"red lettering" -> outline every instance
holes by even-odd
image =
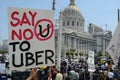
[[[20,40],[22,40],[22,34],[21,30],[18,31],[12,30],[12,36],[11,36],[13,41],[14,39],[15,41],[15,36]],[[18,32],[20,33],[17,33]]]
[[[14,11],[13,13],[12,11],[11,18],[12,20],[10,22],[11,26],[15,27],[19,25],[22,26],[23,24],[27,24],[28,26],[32,25],[33,27],[35,24],[35,17],[37,13],[38,12],[33,12],[33,13],[30,11],[28,12],[31,17],[30,21],[27,14],[27,12],[24,12],[22,16],[22,17],[21,19],[19,15],[20,13],[16,11]]]
[[[22,23],[26,24],[31,25],[29,19],[27,17],[26,13],[24,11],[23,15],[20,25],[21,26],[24,24]]]
[[[10,21],[10,24],[14,27],[15,27],[20,23],[20,19],[16,17],[15,16],[15,15],[19,15],[19,12],[15,11],[14,11],[11,16],[12,20],[16,20],[14,21]]]
[[[37,14],[37,12],[31,12],[33,11],[25,12],[20,12],[20,13],[17,11],[13,11],[11,14],[11,21],[10,22],[11,26],[16,27],[18,26],[22,26],[25,27],[22,25],[26,25],[30,26],[30,25],[34,26],[35,24],[35,18]],[[28,29],[24,29],[22,32],[22,29],[19,28],[19,30],[12,30],[11,33],[11,40],[23,40],[21,39],[30,40],[34,37],[34,32],[31,31],[33,30],[26,28]]]
[[[34,26],[34,20],[37,13],[36,11],[34,14],[30,11],[29,12],[30,16],[31,14],[32,20],[32,26]]]
[[[19,31],[12,30],[11,34],[12,33],[11,39],[14,40],[15,40],[15,38],[19,40],[22,40],[23,37],[25,40],[29,40],[33,39],[34,35],[34,34],[31,29],[25,29],[23,32],[20,28]]]
[[[24,30],[23,35],[24,39],[27,40],[31,40],[34,36],[33,32],[29,29],[25,29],[27,30]],[[31,35],[27,36],[27,32],[31,33],[29,34]]]

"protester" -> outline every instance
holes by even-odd
[[[114,80],[118,80],[119,74],[118,69],[114,69],[113,74],[114,72]]]
[[[84,80],[84,73],[80,68],[79,73],[79,80]]]
[[[62,72],[61,74],[58,70],[58,74],[57,72],[55,80],[63,80],[63,77]]]
[[[52,66],[49,68],[51,68],[52,80],[55,80],[56,76],[58,72],[56,68],[54,67],[56,66]]]
[[[11,72],[9,68],[9,66],[7,66],[5,70],[6,74],[7,74],[8,78],[11,78]]]
[[[74,79],[72,80],[78,80],[78,76],[75,71],[74,68],[72,68],[69,75],[70,76]]]
[[[81,61],[78,63],[73,62],[75,61],[70,61],[72,62],[66,65],[62,64],[61,65],[60,72],[57,70],[55,66],[46,66],[45,68],[41,68],[41,66],[38,71],[38,68],[33,68],[30,72],[30,74],[28,70],[27,74],[28,73],[27,75],[25,71],[25,73],[26,75],[20,73],[20,75],[16,74],[16,71],[15,74],[17,75],[14,75],[14,78],[10,80],[16,80],[16,76],[17,78],[17,80],[20,79],[18,80],[102,80],[106,77],[107,77],[106,80],[120,80],[120,71],[119,71],[117,66],[114,70],[110,70],[108,73],[108,68],[110,67],[106,68],[105,64],[102,64],[95,66],[95,72],[92,72],[94,73],[90,75],[90,71],[89,73],[88,68],[86,61],[85,59],[85,61]],[[10,67],[6,68],[6,72],[8,72],[5,74],[9,74],[9,68]],[[27,79],[26,78],[27,76]]]
[[[38,72],[37,68],[33,68],[30,73],[28,78],[26,79],[29,80],[38,80],[37,74]]]
[[[67,76],[65,80],[73,80],[73,78],[71,76]]]
[[[76,76],[76,80],[79,80],[79,70],[77,69],[75,69]]]
[[[111,69],[108,73],[108,78],[109,80],[113,80],[114,76],[113,70]]]

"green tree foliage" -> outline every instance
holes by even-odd
[[[102,54],[102,51],[99,51],[98,56],[102,56],[103,52]]]
[[[70,55],[70,51],[67,51],[66,54],[67,56]]]
[[[82,51],[78,53],[80,54],[78,55],[83,56],[83,52]]]
[[[75,53],[76,56],[78,56],[78,53]]]
[[[70,51],[70,55],[72,55],[73,57],[74,53],[75,52]]]
[[[8,51],[6,50],[0,50],[0,52],[1,54],[6,53],[8,53]]]
[[[5,54],[3,53],[8,53],[8,51],[6,50],[0,50],[0,54],[2,54],[2,56],[0,58],[1,62],[4,63],[6,58]]]

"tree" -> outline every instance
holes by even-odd
[[[108,58],[110,58],[110,57],[109,53],[107,53],[104,55]]]
[[[99,51],[98,56],[102,56],[103,52],[102,54],[102,51]]]
[[[80,54],[78,55],[83,56],[83,52],[82,51],[78,53]]]
[[[76,56],[78,56],[78,53],[75,53]]]
[[[75,52],[70,51],[70,55],[72,55],[73,57],[74,53]]]
[[[67,57],[68,56],[71,55],[73,58],[76,50],[77,49],[71,48],[70,50],[66,52]]]
[[[0,50],[0,54],[2,54],[2,56],[0,58],[2,63],[4,63],[6,58],[5,53],[9,53],[8,52],[7,50]]]
[[[8,51],[6,50],[0,50],[0,54],[8,53]]]
[[[67,51],[66,54],[68,56],[72,53],[69,51]]]

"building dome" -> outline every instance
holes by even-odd
[[[81,17],[80,16],[82,17],[82,15],[79,8],[75,5],[74,0],[70,0],[70,3],[68,7],[66,7],[63,11],[63,15],[66,16],[71,16],[72,15],[77,16]]]

